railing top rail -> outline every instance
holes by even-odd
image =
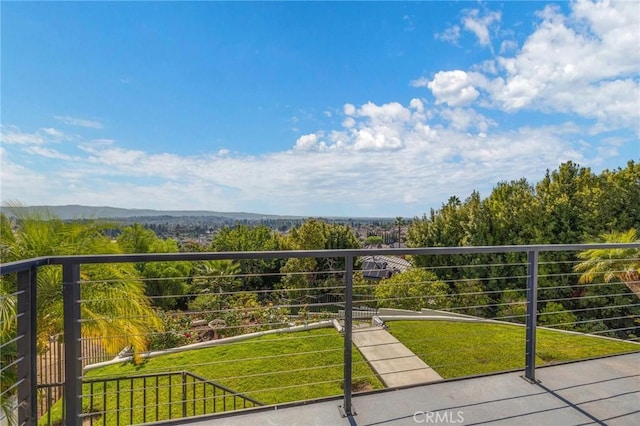
[[[260,406],[264,405],[263,403],[255,399],[243,394],[233,390],[219,383],[196,374],[188,371],[183,371],[185,375],[189,376],[200,381],[200,382],[212,385],[217,387],[235,396],[237,396],[253,403]]]
[[[27,270],[33,267],[38,267],[47,265],[51,264],[51,256],[40,257],[17,261],[5,263],[0,264],[0,275],[23,271]]]
[[[138,375],[131,375],[120,377],[99,377],[86,379],[82,379],[84,384],[121,381],[127,381],[139,379],[173,376],[179,376],[186,375],[204,384],[214,386],[230,394],[244,399],[257,405],[264,405],[262,402],[229,388],[213,380],[195,374],[186,370],[180,371],[171,371],[159,373],[154,373]],[[64,382],[56,384],[57,385],[64,384]]]
[[[89,384],[92,383],[96,383],[108,381],[112,381],[136,379],[153,378],[158,377],[175,376],[179,376],[185,373],[190,373],[187,371],[166,371],[168,372],[151,373],[147,374],[133,375],[128,375],[125,377],[116,376],[116,377],[109,376],[101,377],[100,376],[88,378],[83,378],[83,383]]]
[[[592,249],[640,249],[640,243],[557,244],[535,245],[483,246],[455,247],[394,248],[382,249],[344,249],[320,250],[265,251],[219,252],[173,253],[117,254],[76,255],[68,256],[49,256],[8,263],[0,264],[0,275],[25,270],[33,266],[52,265],[109,263],[127,263],[167,261],[234,260],[288,258],[355,257],[377,255],[443,255],[527,252],[576,251]]]

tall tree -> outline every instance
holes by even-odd
[[[298,250],[349,249],[360,248],[360,242],[349,226],[336,224],[329,224],[321,220],[310,219],[298,226],[293,228],[282,242],[283,248]],[[287,260],[281,271],[287,274],[283,279],[284,286],[288,288],[317,287],[325,284],[335,285],[336,273],[343,271],[345,267],[343,258],[292,258]]]
[[[594,204],[601,213],[599,220],[601,226],[596,234],[598,234],[614,230],[619,231],[640,227],[640,164],[630,160],[625,167],[613,171],[605,170],[602,174],[601,178],[603,182],[602,196],[595,200]]]
[[[173,261],[171,262],[147,262],[135,265],[140,274],[145,280],[145,293],[151,300],[154,306],[164,309],[185,308],[185,302],[184,296],[191,280],[191,275],[193,267],[193,263],[184,261]],[[148,247],[149,253],[177,253],[179,249],[177,242],[172,239],[161,239],[157,238]]]
[[[429,271],[415,268],[394,275],[379,282],[375,288],[374,293],[379,307],[384,307],[401,309],[418,310],[425,308],[434,309],[443,309],[451,306],[451,301],[448,295],[448,285],[442,281],[438,279],[436,275]]]
[[[558,169],[551,172],[547,171],[546,175],[536,187],[536,193],[542,209],[541,214],[538,218],[540,225],[544,229],[542,238],[546,243],[565,244],[572,244],[579,243],[591,231],[585,221],[585,213],[584,198],[580,196],[583,188],[593,185],[593,175],[589,168],[584,168],[572,162],[568,162],[560,165]]]
[[[489,245],[505,245],[532,244],[538,242],[540,238],[537,234],[537,220],[540,215],[540,206],[536,199],[533,187],[524,179],[514,181],[498,183],[484,202],[491,225],[491,232]]]
[[[402,227],[404,226],[405,222],[402,216],[396,216],[394,224],[398,231],[397,232],[397,240],[398,244],[397,247],[400,247],[400,245],[402,241]]]
[[[461,224],[464,231],[464,235],[461,241],[461,246],[484,246],[492,244],[492,222],[489,210],[485,202],[484,204],[478,191],[473,191],[471,195],[465,200],[464,207],[465,220]]]
[[[250,227],[243,225],[238,225],[232,228],[228,227],[223,228],[215,235],[210,247],[212,251],[223,252],[246,251],[274,251],[280,249],[279,241],[273,231],[265,225]],[[279,279],[277,275],[284,262],[278,259],[247,259],[238,261],[241,273],[245,275],[242,281],[241,289],[247,291],[274,288]]]
[[[425,214],[421,219],[415,218],[407,231],[407,246],[412,247],[452,247],[464,245],[473,238],[469,233],[472,228],[481,229],[482,225],[477,220],[481,215],[479,206],[475,205],[477,200],[475,197],[471,197],[463,204],[458,197],[453,196],[438,210],[431,210],[429,218]],[[431,256],[415,256],[416,265],[427,268],[439,268],[434,270],[438,277],[445,280],[454,280],[465,278],[465,272],[456,266],[469,264],[474,258],[464,255],[445,256],[435,255]],[[471,223],[471,218],[473,213],[480,213],[475,219],[476,223]]]
[[[145,282],[145,293],[150,299],[153,305],[165,309],[172,309],[185,304],[182,296],[185,292],[192,266],[191,262],[140,262],[135,264],[136,269]],[[161,239],[157,237],[154,231],[136,223],[123,229],[117,240],[118,245],[124,253],[178,253],[179,249],[177,242],[172,239]]]
[[[158,239],[154,231],[146,228],[142,224],[136,223],[123,229],[122,233],[118,236],[117,240],[118,244],[125,253],[150,253],[151,247]]]

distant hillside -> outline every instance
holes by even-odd
[[[133,209],[117,208],[105,206],[100,207],[92,206],[70,205],[63,206],[35,206],[13,207],[0,207],[1,211],[11,216],[15,213],[19,214],[30,212],[47,212],[62,219],[108,219],[142,217],[215,217],[239,220],[289,219],[298,219],[302,217],[294,216],[285,216],[237,212],[224,212],[181,210],[167,210]]]

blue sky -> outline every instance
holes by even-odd
[[[640,156],[640,3],[636,2],[533,2],[103,2],[1,2],[1,200],[50,205],[77,204],[139,208],[234,211],[311,216],[419,216],[456,195],[464,200],[475,188],[485,197],[497,182],[525,177],[534,183],[562,162],[570,160],[598,171],[620,167]]]

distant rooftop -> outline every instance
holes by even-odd
[[[378,255],[376,256],[362,256],[362,271],[365,279],[378,280],[391,277],[393,274],[403,272],[411,267],[411,263],[401,257],[393,256]]]

